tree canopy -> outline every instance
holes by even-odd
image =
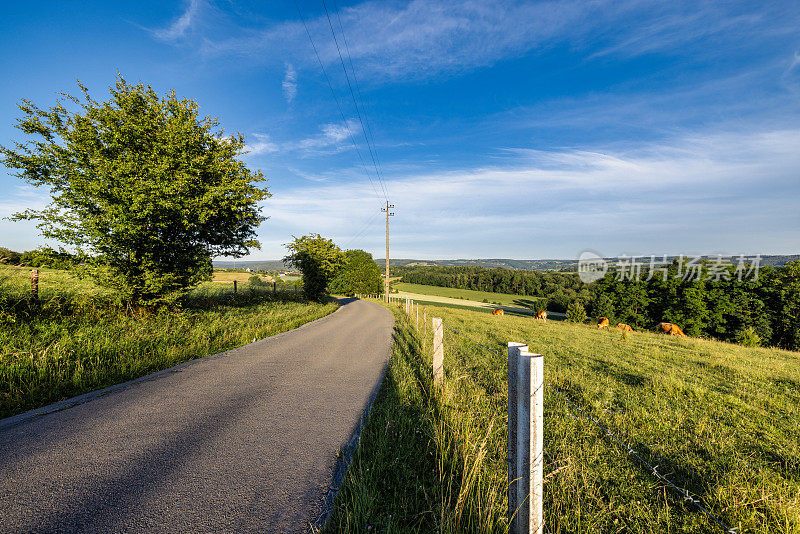
[[[201,118],[197,102],[176,97],[174,90],[161,97],[148,85],[128,83],[119,75],[106,103],[92,100],[86,87],[80,84],[81,99],[64,93],[55,106],[45,110],[24,99],[18,107],[24,114],[15,127],[33,138],[12,148],[0,146],[0,161],[32,186],[48,188],[52,200],[42,210],[26,210],[13,218],[36,220],[43,236],[84,250],[104,268],[94,271],[100,282],[117,289],[126,302],[149,305],[173,301],[199,282],[210,277],[213,257],[222,255],[238,257],[257,245],[255,230],[263,219],[257,203],[270,195],[261,172],[251,172],[239,158],[246,144],[240,133],[226,137],[216,118]]]
[[[307,298],[314,300],[321,300],[327,289],[328,284],[335,274],[343,264],[345,259],[343,252],[332,240],[324,238],[318,234],[312,234],[301,237],[294,237],[292,242],[286,245],[290,252],[283,260],[302,271],[302,280],[304,292]]]
[[[383,285],[380,268],[375,262],[372,255],[362,250],[346,250],[344,263],[329,284],[330,292],[346,295],[353,295],[357,293],[383,293]]]

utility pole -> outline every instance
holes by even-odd
[[[387,304],[389,301],[389,217],[395,214],[389,210],[394,207],[394,205],[390,205],[387,199],[386,203],[386,207],[381,209],[381,211],[386,213],[386,257],[385,262],[385,297]]]

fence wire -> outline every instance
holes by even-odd
[[[690,502],[701,511],[713,522],[719,526],[728,534],[738,534],[736,528],[729,527],[725,524],[702,505],[699,500],[694,498],[681,488],[657,471],[658,466],[654,466],[645,460],[637,453],[609,430],[609,429],[590,414],[585,411],[554,386],[546,381],[546,385],[582,415],[589,420],[610,439],[626,450],[629,455],[634,457],[643,465],[647,467],[654,476],[675,490],[683,497],[684,501]]]
[[[686,491],[657,471],[659,466],[653,466],[609,430],[608,428],[570,399],[555,386],[544,380],[545,385],[562,398],[581,415],[591,422],[610,439],[624,449],[628,455],[633,457],[649,470],[652,475],[679,493],[685,502],[690,502],[699,510],[705,514],[707,518],[724,530],[728,534],[738,534],[737,527],[732,528],[728,526],[703,506],[700,500],[694,498]],[[459,336],[488,351],[492,354],[496,354],[505,357],[503,352],[479,342],[455,328],[443,322],[443,326]],[[544,527],[549,531],[546,522]],[[545,454],[550,456],[545,450]]]

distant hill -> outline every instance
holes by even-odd
[[[577,267],[577,259],[534,259],[530,260],[512,259],[466,259],[444,260],[400,259],[390,259],[390,266],[441,266],[445,267],[460,266],[478,266],[488,268],[494,268],[498,267],[510,269],[546,271],[575,271]],[[800,254],[793,255],[762,255],[760,265],[780,266],[792,261],[800,260]],[[385,259],[375,259],[379,266],[385,266]],[[649,256],[638,260],[643,263],[649,262]],[[604,258],[610,262],[614,262],[618,258]],[[705,256],[710,259],[715,259],[717,256]],[[668,260],[672,260],[676,256],[668,256]],[[655,258],[660,260],[660,255]]]
[[[443,266],[447,267],[460,266],[477,266],[489,268],[502,268],[524,270],[559,270],[576,264],[577,260],[545,259],[529,260],[507,259],[464,259],[442,260],[404,259],[390,259],[390,266]],[[381,266],[385,265],[385,259],[375,259],[376,263]]]
[[[529,260],[513,259],[465,259],[443,260],[411,259],[390,259],[390,266],[477,266],[491,268],[497,267],[520,270],[557,271],[576,270],[577,264],[577,259],[533,259]],[[214,261],[214,267],[225,268],[244,268],[249,268],[253,270],[281,270],[290,268],[279,260],[264,260],[262,261]],[[767,255],[761,256],[761,266],[771,265],[776,266],[782,265],[791,261],[800,260],[800,254],[793,255]],[[385,259],[375,259],[376,263],[382,268],[385,264]],[[649,258],[644,258],[639,261],[646,262]],[[617,258],[606,258],[611,262]],[[713,259],[715,256],[707,256]]]
[[[243,261],[218,261],[214,260],[212,265],[216,268],[230,268],[245,269],[249,268],[254,271],[264,270],[265,271],[270,271],[285,270],[291,268],[282,262],[284,261],[278,260]]]

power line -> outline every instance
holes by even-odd
[[[340,12],[335,0],[333,0],[333,6],[335,10],[338,23],[348,57],[348,60],[355,84],[359,100],[363,106],[364,100],[360,90],[360,86],[352,58],[349,48],[349,44],[341,21]],[[375,151],[375,156],[380,172],[381,179],[383,179],[382,175],[383,173],[380,160],[378,156],[376,145],[368,114],[364,112],[364,119],[365,119],[370,140]]]
[[[341,51],[325,0],[322,0],[322,2],[334,41],[346,79],[348,86],[362,130],[362,133],[367,144],[370,155],[371,156],[376,175],[385,195],[388,200],[388,192],[387,192],[379,171],[374,149],[371,144],[367,130],[357,101],[353,89],[347,69],[345,65]]]
[[[380,211],[375,211],[366,221],[360,228],[348,241],[343,247],[343,248],[347,249],[351,244],[364,235],[371,227]]]
[[[302,22],[324,76],[335,102],[343,122],[343,124],[350,134],[350,138],[365,173],[377,197],[380,199],[381,197],[369,172],[368,168],[354,139],[354,135],[344,114],[341,105],[326,71],[317,49],[301,11],[297,0],[293,0],[299,16]],[[386,199],[387,197],[384,193],[383,198]]]
[[[356,93],[358,93],[358,99],[363,107],[364,104],[364,98],[361,94],[361,84],[358,83],[358,76],[356,76],[356,68],[353,64],[353,57],[350,53],[350,46],[347,41],[347,36],[344,32],[344,27],[342,24],[342,18],[339,14],[339,8],[336,4],[336,0],[333,0],[333,7],[336,11],[336,19],[339,23],[339,31],[342,35],[342,39],[344,42],[344,48],[347,53],[347,59],[350,64],[350,70],[353,74],[353,81],[356,82]],[[370,140],[375,151],[375,158],[378,162],[378,166],[383,176],[383,169],[381,169],[381,161],[378,155],[378,150],[375,146],[375,137],[372,133],[372,126],[369,121],[369,115],[364,112],[364,119],[367,123],[367,131],[369,134]]]

